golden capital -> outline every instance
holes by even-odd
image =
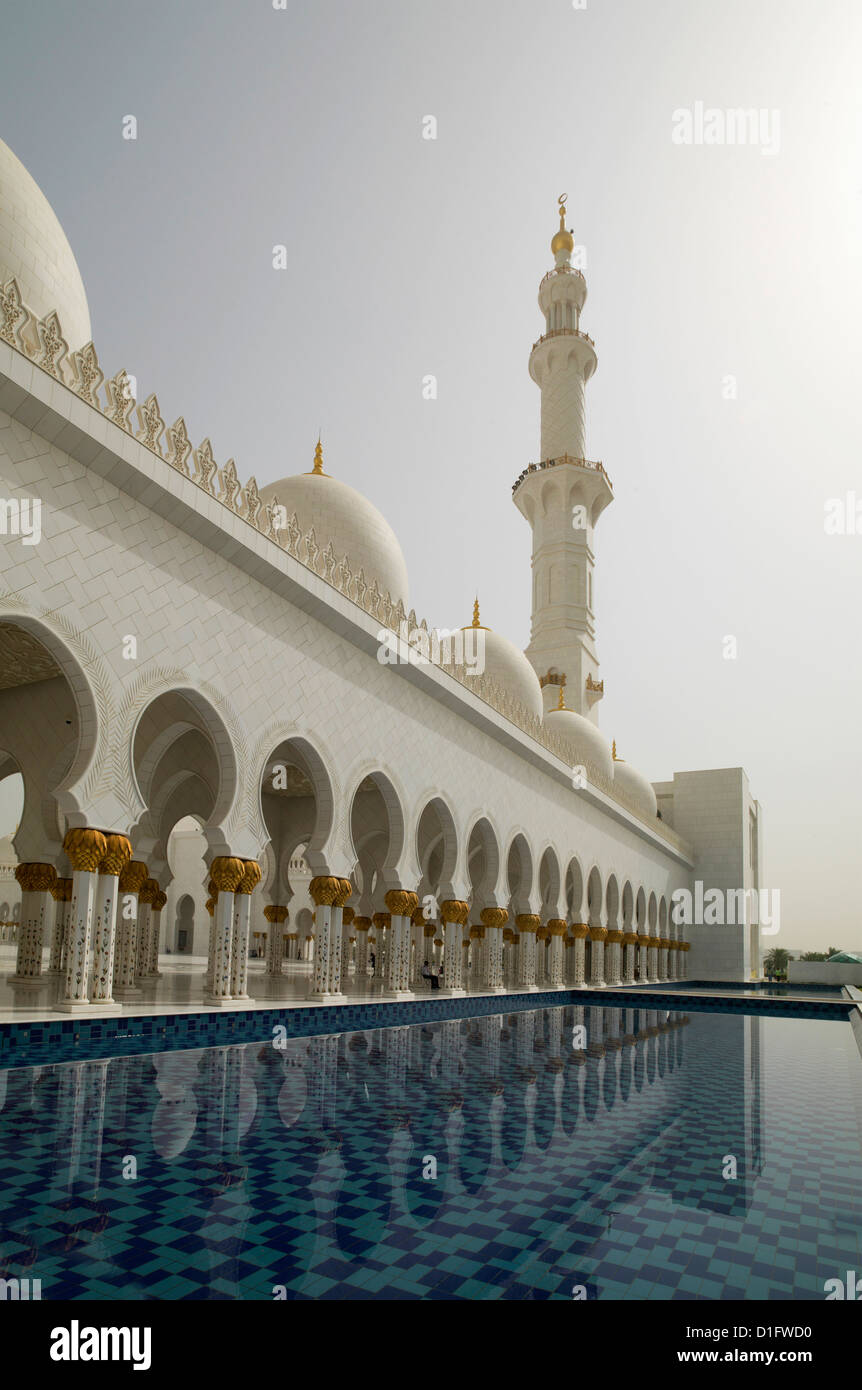
[[[139,892],[139,901],[144,904],[153,905],[160,890],[158,882],[152,878],[147,878],[143,886]]]
[[[388,912],[378,912],[373,915],[373,923],[376,928],[381,929],[391,927],[391,914]]]
[[[541,918],[536,914],[521,914],[516,916],[516,924],[520,933],[525,934],[535,934],[541,925]]]
[[[480,914],[480,920],[486,928],[496,929],[504,927],[508,921],[508,913],[507,909],[496,907],[490,907],[482,910]]]
[[[621,931],[614,929],[608,929],[606,937],[606,942],[613,944],[621,944],[624,940],[624,936]]]
[[[419,900],[417,894],[409,891],[392,889],[386,893],[384,901],[389,912],[392,916],[411,917],[418,907]]]
[[[547,925],[551,936],[565,936],[567,929],[567,922],[563,919],[550,919]]]
[[[139,894],[149,876],[147,865],[139,861],[130,861],[121,872],[119,879],[119,891],[126,893]]]
[[[218,892],[235,893],[244,876],[245,870],[245,862],[239,858],[231,857],[218,857],[213,860],[211,867],[211,880]]]
[[[331,876],[317,876],[310,882],[309,891],[316,906],[344,906],[351,893],[352,889],[348,880]]]
[[[73,880],[69,878],[58,878],[54,886],[51,890],[52,894],[56,901],[61,902],[70,902],[73,890]]]
[[[242,878],[235,891],[243,895],[250,895],[261,880],[262,874],[259,862],[251,860],[242,860],[244,870]]]
[[[23,892],[53,892],[57,879],[56,869],[51,865],[43,863],[25,863],[17,866],[15,870],[15,877]]]
[[[359,932],[368,933],[372,924],[370,918],[366,917],[355,917],[353,923],[354,929]]]
[[[96,872],[107,850],[106,838],[100,831],[82,827],[67,830],[64,840],[63,847],[75,871]]]
[[[205,905],[210,917],[213,917],[216,905],[216,901],[213,897],[207,900]]]
[[[152,906],[155,913],[160,913],[166,904],[167,902],[167,894],[161,889],[154,897]]]
[[[349,927],[354,921],[355,917],[355,911],[352,907],[344,906],[342,914],[342,924]]]
[[[586,924],[578,923],[571,924],[569,929],[571,937],[575,940],[585,939],[589,934],[589,928]]]
[[[126,866],[131,861],[132,851],[131,844],[127,837],[117,834],[107,834],[105,838],[107,843],[106,853],[99,866],[99,873],[103,876],[113,876],[119,878]]]
[[[590,939],[595,942],[604,942],[607,938],[608,933],[606,928],[599,926],[590,926],[589,931]]]
[[[469,913],[469,907],[467,903],[460,900],[448,900],[440,905],[440,915],[443,923],[466,923]]]
[[[425,938],[434,938],[437,929],[435,923],[426,923],[423,929],[423,934]]]
[[[643,944],[650,950],[655,950],[659,949],[659,941],[655,938],[647,938]]]

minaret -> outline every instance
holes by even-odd
[[[598,722],[596,706],[602,694],[595,644],[593,577],[594,564],[593,535],[598,516],[613,499],[613,490],[602,465],[585,459],[584,401],[586,384],[598,365],[593,340],[580,329],[580,316],[587,296],[584,275],[570,263],[575,240],[565,226],[566,194],[559,198],[560,227],[550,243],[556,266],[540,282],[538,302],[545,321],[545,331],[531,349],[529,373],[541,390],[541,435],[540,462],[530,465],[516,482],[513,493],[515,503],[533,529],[533,592],[531,640],[526,652],[544,687],[545,712],[557,707],[559,685],[565,683],[567,708]]]

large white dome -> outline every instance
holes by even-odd
[[[27,170],[5,143],[0,140],[0,284],[14,277],[18,282],[25,305],[40,318],[55,309],[59,317],[63,335],[73,352],[91,340],[90,316],[83,282],[73,252],[51,205]]]
[[[544,717],[548,729],[564,737],[571,748],[573,759],[576,763],[593,764],[610,782],[614,774],[614,765],[610,746],[597,727],[590,720],[576,712],[563,707],[549,711]]]
[[[649,780],[629,764],[621,760],[616,760],[613,766],[615,786],[649,819],[656,819],[657,803],[655,792]]]
[[[407,608],[408,578],[406,563],[398,540],[389,524],[371,502],[353,488],[320,470],[284,478],[261,489],[260,494],[264,504],[275,503],[283,507],[287,522],[295,514],[303,535],[313,528],[318,546],[325,550],[330,540],[339,561],[347,554],[353,575],[357,576],[361,568],[368,586],[376,579],[382,595],[388,592],[394,603],[400,598]],[[318,448],[315,467],[323,458]]]
[[[540,684],[532,666],[522,651],[502,635],[480,625],[477,601],[472,629],[476,630],[483,640],[475,655],[484,652],[484,668],[479,673],[491,679],[522,705],[531,714],[541,720],[543,712],[543,702]],[[463,631],[472,631],[469,627]]]

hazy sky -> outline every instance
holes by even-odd
[[[860,307],[862,223],[862,9],[856,0],[588,0],[584,10],[565,0],[373,0],[331,3],[207,0],[4,0],[0,52],[0,133],[37,179],[59,215],[82,268],[102,367],[136,374],[140,398],[155,389],[167,420],[182,412],[196,444],[209,434],[216,456],[262,484],[308,468],[322,428],[327,470],[366,493],[388,517],[404,547],[417,614],[445,627],[468,621],[477,588],[484,621],[526,646],[530,632],[530,530],[511,502],[511,483],[538,454],[539,394],[526,372],[530,345],[543,329],[535,294],[551,259],[557,194],[568,191],[569,224],[586,252],[589,296],[581,324],[596,340],[600,366],[588,388],[587,453],[607,466],[617,497],[597,527],[598,643],[606,692],[600,721],[625,758],[659,781],[678,770],[743,764],[766,817],[766,887],[781,890],[782,945],[862,945],[855,876],[860,857],[861,534],[825,534],[826,500],[862,492]],[[764,111],[769,147],[674,143],[674,111],[703,107]],[[438,376],[438,400],[422,399],[424,375]],[[273,245],[287,246],[287,269],[272,269]],[[137,117],[138,140],[122,139],[124,116]],[[438,120],[437,140],[421,138],[426,115]],[[722,656],[727,635],[738,639],[737,660]]]

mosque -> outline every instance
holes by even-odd
[[[607,470],[586,457],[584,391],[598,363],[595,342],[581,326],[587,292],[561,198],[550,267],[539,284],[540,332],[528,360],[542,402],[539,459],[518,470],[512,499],[532,531],[532,629],[526,652],[483,623],[480,607],[451,616],[461,641],[431,642],[437,631],[411,609],[406,561],[393,529],[317,444],[312,465],[264,486],[162,415],[157,395],[135,400],[127,373],[99,361],[79,266],[49,202],[13,152],[0,142],[0,773],[23,780],[23,812],[4,859],[3,893],[13,936],[5,987],[14,1000],[68,1013],[131,1009],[153,995],[170,962],[197,973],[205,1008],[244,1007],[283,974],[300,972],[307,1001],[337,1003],[367,988],[396,1001],[414,996],[426,958],[440,965],[443,995],[603,987],[678,979],[746,980],[760,971],[759,926],[676,925],[671,907],[677,889],[757,890],[762,877],[762,816],[742,768],[680,772],[654,785],[610,745],[598,725],[603,697],[593,597],[597,523],[615,495]]]

